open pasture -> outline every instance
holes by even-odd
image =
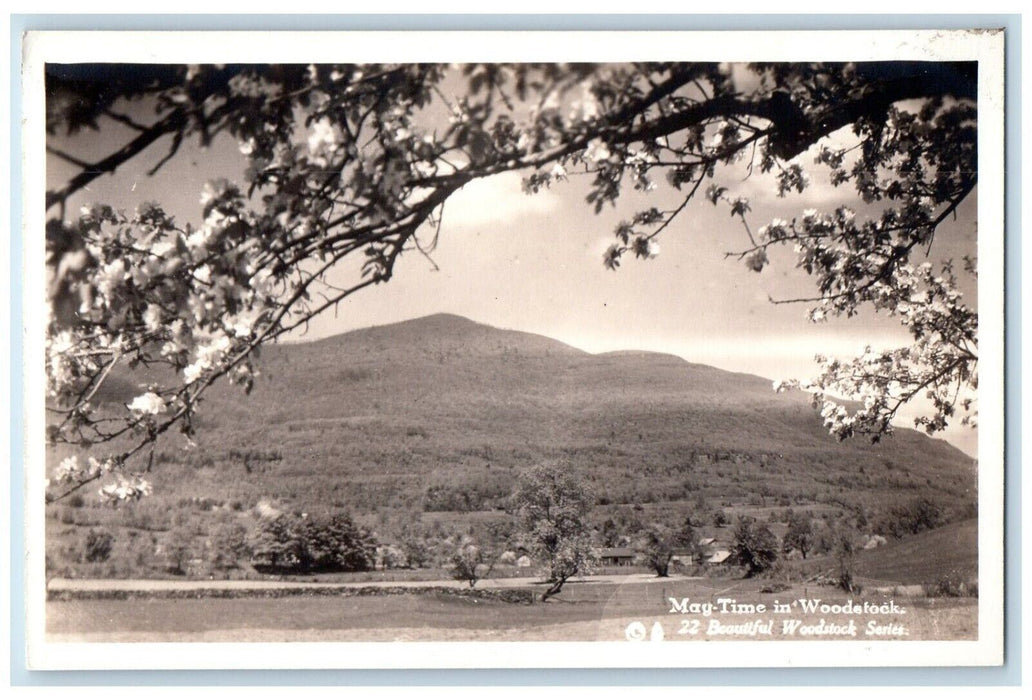
[[[893,615],[857,615],[805,613],[796,608],[789,614],[732,615],[715,612],[709,617],[671,612],[670,598],[716,603],[723,598],[750,605],[792,601],[800,598],[840,604],[849,600],[878,604],[894,599],[886,594],[851,596],[831,588],[799,585],[776,593],[763,593],[764,581],[713,579],[635,579],[626,583],[572,583],[553,601],[528,605],[439,593],[380,596],[313,596],[170,599],[141,597],[131,600],[69,600],[47,602],[48,635],[52,641],[158,642],[234,641],[241,642],[318,641],[623,641],[628,624],[640,620],[649,630],[657,620],[663,625],[666,640],[807,639],[782,636],[782,620],[799,618],[804,626],[825,622],[845,625],[853,617],[860,636],[819,636],[812,639],[872,640],[864,634],[869,620],[904,626],[906,634],[887,637],[901,640],[974,639],[977,635],[977,599],[894,598],[906,612]],[[731,625],[759,619],[775,621],[772,635],[753,637],[743,634],[705,635],[712,619]],[[699,620],[698,632],[688,634],[684,623]]]

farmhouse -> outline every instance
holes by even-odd
[[[602,564],[608,566],[627,566],[632,565],[636,554],[634,550],[626,547],[617,547],[615,548],[602,548],[599,552],[599,558]]]

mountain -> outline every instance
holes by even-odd
[[[197,423],[199,448],[187,453],[173,440],[160,446],[153,475],[157,491],[183,499],[207,497],[250,506],[265,498],[303,510],[344,506],[355,513],[384,520],[405,512],[413,517],[446,511],[460,524],[503,506],[519,471],[542,461],[564,461],[596,492],[602,512],[626,506],[674,516],[694,505],[762,508],[796,506],[863,508],[875,514],[917,497],[935,500],[950,517],[971,516],[976,500],[976,463],[949,444],[903,428],[877,446],[860,439],[839,443],[828,436],[804,394],[774,394],[769,380],[691,363],[674,356],[645,352],[590,354],[543,336],[494,328],[452,315],[440,315],[360,330],[311,342],[276,345],[262,350],[261,377],[249,398],[233,386],[215,386],[202,406]]]

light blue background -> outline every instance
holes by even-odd
[[[11,437],[10,508],[11,684],[16,686],[113,685],[580,685],[1018,685],[1021,681],[1021,524],[1020,519],[1021,467],[1021,320],[1020,113],[1021,17],[1017,15],[833,15],[611,15],[582,16],[576,15],[362,15],[193,15],[12,15],[11,20],[11,252]],[[968,28],[1004,28],[1006,32],[1006,273],[1006,324],[1005,577],[1005,665],[999,668],[889,669],[737,669],[730,673],[725,669],[484,670],[340,671],[135,671],[31,672],[26,669],[25,645],[23,463],[21,440],[23,429],[21,270],[20,121],[20,88],[21,33],[30,30],[646,30],[923,29],[963,29]]]

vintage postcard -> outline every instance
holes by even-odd
[[[281,668],[899,666],[999,665],[1003,659],[1003,31],[786,32],[28,33],[24,58],[24,267],[29,664],[34,668]]]

